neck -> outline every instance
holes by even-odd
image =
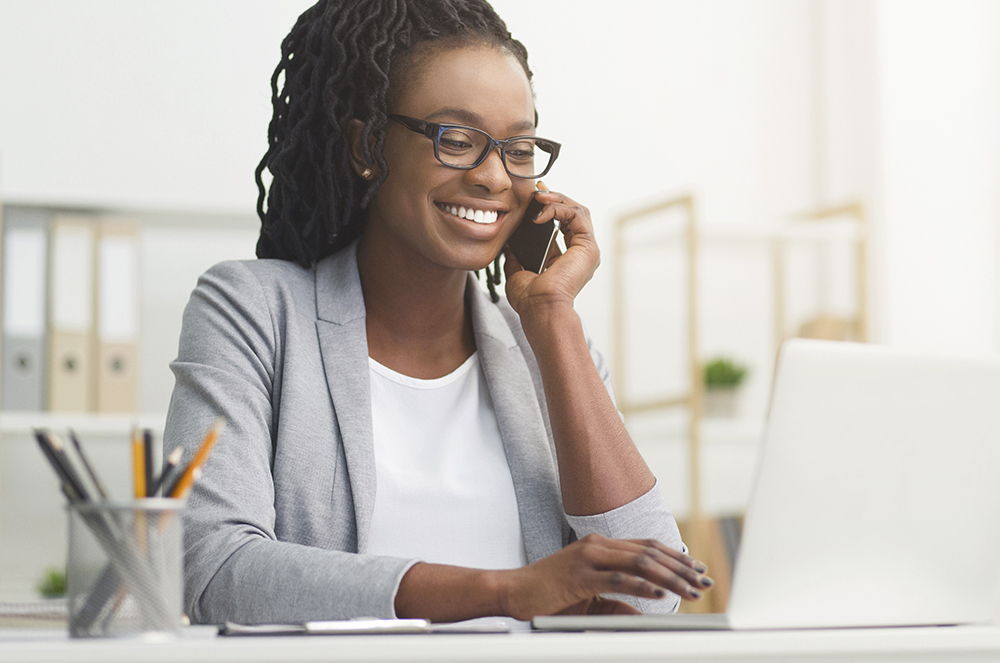
[[[373,241],[367,236],[363,236],[358,247],[357,260],[365,304],[369,355],[378,362],[406,375],[425,378],[439,377],[452,371],[475,351],[470,312],[465,297],[467,271],[443,268],[414,258],[395,246]]]

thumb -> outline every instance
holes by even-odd
[[[504,268],[505,277],[510,278],[513,274],[523,270],[523,266],[509,248],[505,247],[503,251],[504,261]]]

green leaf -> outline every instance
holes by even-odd
[[[727,357],[718,357],[706,363],[703,370],[704,378],[704,383],[707,388],[733,388],[739,386],[747,375],[747,368]]]
[[[64,571],[56,568],[49,568],[45,572],[42,578],[36,586],[37,591],[45,598],[57,598],[65,596],[66,592],[66,575]]]

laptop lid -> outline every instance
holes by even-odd
[[[729,617],[733,628],[840,627],[968,623],[991,621],[1000,582],[1000,358],[928,356],[910,351],[860,344],[796,340],[786,343],[781,352],[756,480],[751,496],[729,604]]]

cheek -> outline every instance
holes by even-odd
[[[514,218],[519,219],[523,216],[527,207],[531,200],[532,195],[535,190],[535,182],[531,180],[521,180],[514,183],[514,189],[517,207],[514,211]]]

